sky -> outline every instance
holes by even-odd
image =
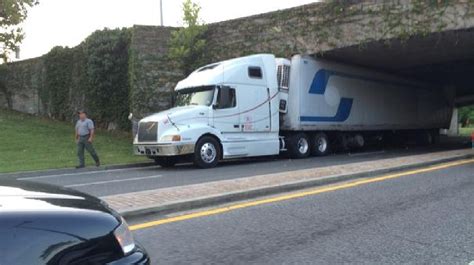
[[[53,47],[58,45],[72,47],[77,45],[95,30],[109,28],[129,27],[136,24],[141,25],[160,25],[159,0],[40,0],[40,4],[31,9],[23,26],[26,36],[20,48],[20,60],[41,56],[46,53]],[[201,18],[207,23],[215,22],[288,8],[305,4],[316,2],[316,0],[193,0],[202,7]],[[182,11],[181,13],[182,0],[163,0],[163,18],[165,26],[181,26]]]

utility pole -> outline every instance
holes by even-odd
[[[163,5],[162,0],[160,0],[160,16],[161,26],[165,25],[163,23]]]
[[[16,46],[14,50],[15,54],[15,58],[18,59],[20,59],[20,46]]]

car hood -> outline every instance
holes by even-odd
[[[113,236],[113,231],[121,222],[120,217],[104,203],[95,197],[76,191],[64,188],[43,184],[19,181],[0,181],[0,234],[2,238],[0,242],[0,264],[49,264],[49,262],[56,264],[55,260],[68,259],[71,253],[85,253],[89,251],[103,253],[106,259],[113,257],[120,252]],[[93,242],[108,242],[105,246]]]
[[[61,187],[44,184],[22,181],[0,181],[0,212],[13,211],[19,212],[36,211],[90,211],[109,212],[108,207],[98,199],[84,193]]]

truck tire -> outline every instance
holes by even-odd
[[[324,133],[320,132],[322,133],[318,133],[313,137],[311,145],[311,154],[315,156],[323,156],[327,155],[330,151],[330,142],[328,136]]]
[[[208,136],[203,136],[197,143],[195,147],[194,156],[194,163],[197,167],[204,168],[211,168],[217,166],[222,153],[221,147],[219,143],[215,138]]]
[[[288,145],[287,147],[289,156],[296,159],[305,158],[309,156],[310,154],[310,142],[307,135],[304,133],[297,133],[299,134],[292,135],[288,137]]]
[[[168,168],[173,167],[176,163],[177,162],[175,157],[155,157],[154,159],[156,164],[164,168]]]

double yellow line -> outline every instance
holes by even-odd
[[[439,170],[466,164],[473,163],[474,159],[465,159],[460,161],[445,163],[424,168],[396,173],[373,178],[357,180],[352,182],[318,188],[313,189],[264,199],[258,199],[253,201],[240,203],[224,207],[215,208],[213,209],[200,211],[193,213],[176,216],[143,223],[130,226],[131,231],[154,227],[165,224],[177,222],[202,217],[220,214],[235,210],[251,207],[283,201],[295,199],[318,194],[339,190],[355,187],[372,183],[379,182],[411,175]]]

